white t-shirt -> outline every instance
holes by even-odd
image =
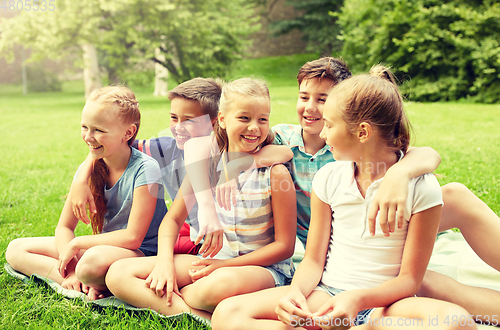
[[[368,214],[372,200],[380,185],[382,178],[374,182],[367,189],[365,199],[361,195],[354,177],[354,162],[337,161],[326,165],[319,170],[313,179],[313,190],[320,200],[330,205],[332,212],[332,232],[325,269],[322,278],[322,283],[331,287],[346,290],[375,287],[395,277],[399,274],[404,246],[409,222],[405,221],[403,228],[397,229],[388,237],[384,237],[377,218],[375,236],[370,235],[368,224]],[[409,181],[409,186],[406,213],[407,219],[412,214],[420,212],[435,206],[443,204],[440,185],[433,174],[425,174]]]

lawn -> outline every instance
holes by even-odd
[[[4,153],[0,161],[0,264],[5,264],[5,250],[9,242],[17,237],[38,236],[52,236],[75,170],[87,155],[87,148],[81,140],[79,127],[81,110],[84,104],[82,83],[64,83],[64,92],[22,95],[20,86],[0,85],[0,133],[4,146]],[[461,103],[435,103],[427,104],[408,102],[406,108],[414,129],[416,146],[431,146],[441,154],[442,162],[437,171],[441,184],[457,181],[465,184],[498,214],[500,210],[500,155],[497,144],[500,139],[500,105],[488,105]],[[110,309],[101,311],[91,308],[82,302],[66,300],[39,286],[27,286],[5,274],[2,267],[0,271],[0,289],[1,295],[0,328],[20,328],[24,329],[45,328],[83,329],[103,327],[113,329],[159,328],[178,327],[185,329],[196,329],[191,323],[170,325],[168,321],[152,315],[144,314],[133,316],[124,311]],[[312,55],[270,58],[243,61],[233,77],[251,76],[268,79],[272,98],[271,125],[285,122],[296,123],[295,106],[297,91],[295,76],[298,69],[306,60],[313,59]],[[154,97],[147,90],[137,93],[142,115],[142,121],[139,137],[144,138],[167,134],[169,103],[166,98]],[[77,234],[89,234],[91,230],[80,224],[77,228]]]

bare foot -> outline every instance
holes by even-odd
[[[89,287],[88,294],[87,292],[88,299],[92,301],[104,298],[110,296],[111,294],[108,290],[102,291],[100,291],[92,287]]]

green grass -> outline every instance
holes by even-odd
[[[55,227],[74,173],[87,154],[87,148],[80,138],[79,127],[81,110],[84,104],[83,85],[78,82],[65,83],[61,93],[42,93],[23,95],[21,87],[12,85],[0,85],[0,135],[3,144],[0,162],[0,264],[5,263],[5,250],[9,242],[18,237],[53,235]],[[457,103],[408,103],[406,108],[414,128],[417,146],[430,145],[440,153],[443,161],[437,172],[443,176],[439,179],[442,184],[457,181],[465,184],[498,214],[500,207],[500,156],[497,143],[500,139],[500,105],[488,105]],[[190,330],[194,324],[171,325],[165,320],[153,315],[132,315],[122,310],[96,310],[80,301],[69,301],[40,286],[27,286],[5,274],[2,267],[0,271],[0,328],[18,328],[22,329],[49,328],[79,329],[102,328],[116,329],[131,328],[162,328],[177,327]],[[287,57],[258,59],[243,61],[234,74],[235,78],[251,75],[269,80],[272,99],[271,125],[279,123],[297,123],[295,108],[297,89],[295,77],[298,68],[307,60],[314,59],[315,55],[299,55]],[[137,95],[141,107],[142,121],[139,137],[144,138],[155,136],[168,127],[169,102],[165,98],[153,97],[149,91],[141,91]],[[77,228],[77,234],[88,234],[91,230],[80,224]]]

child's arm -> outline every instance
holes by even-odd
[[[305,255],[295,273],[287,294],[281,299],[276,311],[280,320],[288,324],[293,320],[292,316],[296,316],[302,318],[311,318],[312,314],[306,302],[306,298],[320,282],[326,260],[330,238],[332,216],[330,205],[326,204],[317,197],[313,189],[311,197],[311,220],[307,243],[305,251]]]
[[[166,295],[167,305],[171,304],[173,292],[180,295],[176,280],[176,274],[174,262],[174,246],[178,236],[181,227],[187,217],[195,202],[189,179],[186,177],[183,182],[182,186],[177,198],[173,202],[171,207],[160,224],[158,235],[158,245],[157,260],[154,268],[150,274],[146,279],[146,285],[160,297]]]
[[[441,159],[438,153],[433,149],[429,147],[418,147],[410,149],[403,159],[388,169],[372,202],[368,215],[370,233],[373,235],[375,231],[377,212],[379,215],[379,224],[384,234],[387,236],[396,229],[396,225],[401,228],[405,220],[405,209],[408,192],[408,180],[427,173],[432,173],[439,166]]]
[[[76,237],[69,242],[64,250],[59,257],[59,271],[64,278],[66,267],[68,263],[80,250],[99,245],[110,245],[135,250],[139,248],[148,230],[155,211],[157,200],[158,184],[147,184],[135,188],[133,194],[133,201],[127,225],[127,228],[97,235],[89,235]]]
[[[275,241],[245,255],[229,259],[223,260],[207,259],[198,261],[193,265],[205,265],[208,266],[196,272],[191,272],[191,277],[194,282],[203,277],[208,275],[216,269],[222,267],[228,267],[249,265],[268,266],[291,257],[293,253],[294,249],[296,230],[296,212],[295,189],[289,173],[285,166],[281,165],[275,165],[271,171],[271,196],[275,234]]]
[[[442,206],[438,205],[413,215],[410,221],[402,259],[400,271],[398,276],[376,287],[368,289],[361,289],[342,292],[329,300],[313,315],[321,318],[326,313],[330,319],[338,318],[351,320],[356,317],[358,312],[367,308],[384,307],[388,306],[401,299],[414,296],[418,291],[422,282],[431,255],[439,224]]]
[[[267,145],[254,154],[247,154],[243,157],[235,157],[236,159],[227,163],[223,173],[221,175],[216,190],[216,198],[219,205],[227,210],[231,210],[231,205],[236,205],[236,199],[237,189],[236,180],[240,172],[255,168],[269,167],[278,164],[284,163],[288,161],[293,157],[293,153],[288,146],[280,145]]]
[[[70,190],[72,198],[70,199],[71,203],[73,212],[77,219],[81,221],[86,224],[90,223],[87,213],[87,205],[88,203],[90,212],[94,213],[97,212],[93,196],[88,185],[88,180],[91,174],[93,163],[93,157],[89,154],[84,162],[80,167],[80,171],[77,176],[72,183]]]

